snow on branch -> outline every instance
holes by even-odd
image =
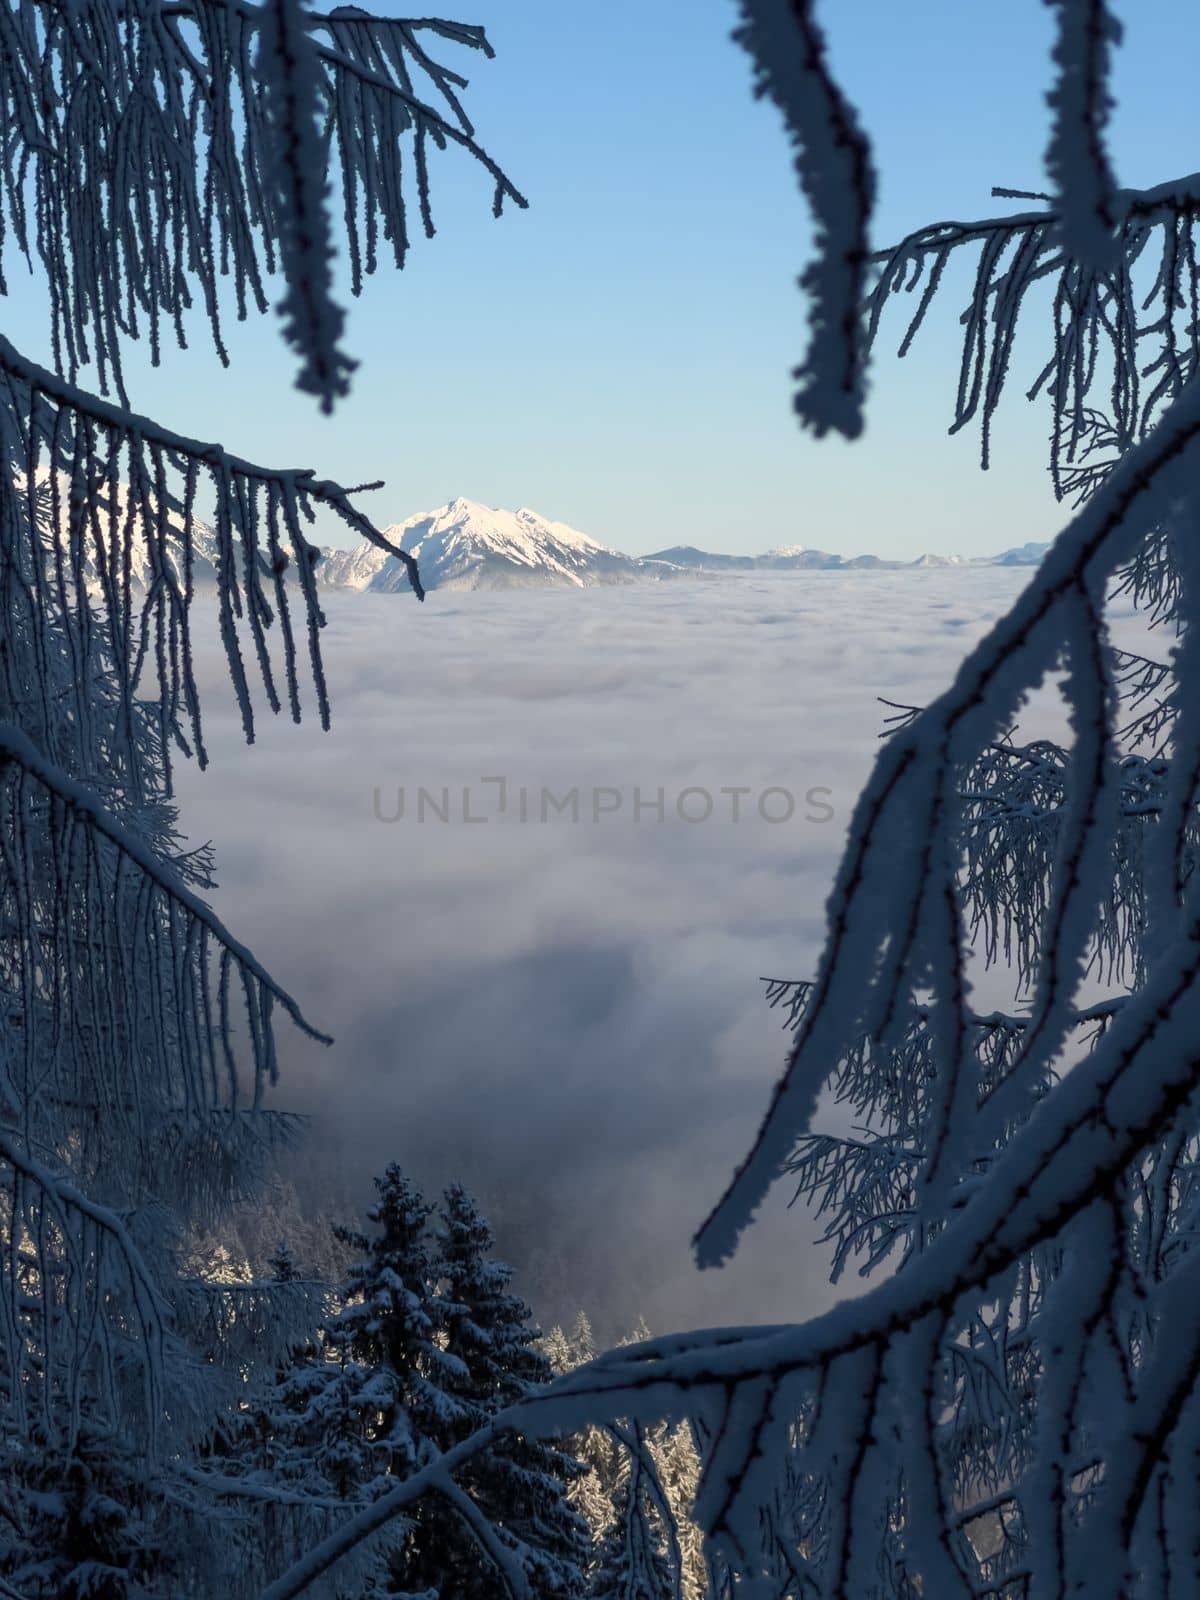
[[[115,1249],[124,1271],[125,1282],[116,1289],[128,1288],[132,1310],[144,1340],[147,1359],[147,1375],[155,1389],[161,1379],[162,1347],[169,1310],[125,1222],[115,1211],[90,1199],[71,1180],[31,1154],[21,1133],[0,1123],[0,1163],[25,1180],[36,1194],[38,1207],[54,1220],[64,1240],[73,1240],[76,1221],[92,1232],[94,1241],[81,1242],[70,1251],[70,1268],[83,1276],[90,1270],[107,1278],[108,1258],[99,1242],[106,1239]],[[18,1237],[8,1239],[9,1248],[20,1240],[21,1217],[14,1218],[10,1206],[6,1224]],[[5,1351],[9,1372],[19,1371],[24,1364],[21,1355],[10,1348]],[[92,1243],[95,1259],[89,1260],[88,1242]],[[16,1286],[5,1282],[4,1289],[10,1292]],[[19,1318],[14,1315],[9,1322],[10,1328]]]
[[[1069,257],[1096,271],[1110,269],[1115,258],[1113,196],[1115,188],[1104,143],[1104,133],[1114,103],[1108,88],[1111,46],[1121,41],[1121,28],[1104,0],[1047,0],[1058,12],[1058,32],[1053,57],[1060,74],[1048,98],[1055,115],[1046,159],[1047,171],[1055,187],[1063,250]]]
[[[696,1241],[700,1261],[711,1266],[726,1258],[807,1123],[831,1062],[840,1058],[863,1033],[886,1039],[898,1020],[905,985],[926,974],[935,987],[936,1009],[957,1028],[963,1008],[939,988],[947,961],[958,967],[963,930],[954,928],[948,942],[938,908],[952,892],[958,861],[939,855],[939,839],[955,826],[957,773],[1009,726],[1021,696],[1057,666],[1065,641],[1082,653],[1094,653],[1102,641],[1098,612],[1106,586],[1148,528],[1192,505],[1200,450],[1200,392],[1193,386],[1182,394],[1152,434],[1127,454],[1059,538],[1018,602],[967,657],[949,691],[886,741],[854,815],[847,849],[828,905],[829,939],[792,1057],[751,1151]],[[1102,751],[1110,742],[1111,705],[1080,702],[1075,709],[1092,720],[1078,727]],[[1058,1021],[1032,1051],[1027,1039],[1016,1076],[1038,1078],[1060,1033]],[[1117,808],[1097,819],[1084,844],[1074,828],[1070,850],[1095,855],[1110,842]],[[1110,770],[1097,760],[1072,798],[1082,813],[1098,803]],[[1054,914],[1066,911],[1080,861],[1058,852]],[[1063,969],[1056,1007],[1078,983],[1078,972]]]
[[[917,296],[898,354],[905,356],[941,287],[952,259],[969,252],[978,255],[969,301],[961,315],[962,351],[951,432],[980,420],[982,465],[989,465],[992,424],[1010,374],[1019,317],[1038,285],[1046,285],[1052,320],[1052,354],[1025,389],[1028,400],[1047,394],[1052,409],[1051,466],[1054,487],[1061,499],[1093,494],[1123,450],[1146,434],[1195,371],[1200,353],[1200,265],[1196,259],[1195,224],[1200,211],[1200,173],[1142,190],[1115,189],[1111,198],[1113,249],[1107,266],[1100,268],[1066,248],[1060,211],[1053,208],[967,222],[948,221],[919,229],[892,248],[872,256],[880,274],[864,303],[867,342],[875,343],[886,306],[897,296]]]
[[[966,770],[961,784],[963,865],[961,891],[973,942],[989,966],[1002,959],[1011,964],[1019,987],[1037,982],[1063,822],[1076,774],[1071,751],[1047,739],[1020,745],[1007,736],[992,742]],[[1163,758],[1132,753],[1113,755],[1111,775],[1120,820],[1115,825],[1105,891],[1096,906],[1090,960],[1093,973],[1107,983],[1135,984],[1142,974],[1143,938],[1147,923],[1143,874],[1144,841],[1158,816],[1167,785],[1168,764]],[[1135,706],[1163,680],[1157,665],[1114,651],[1114,665]],[[1162,707],[1132,717],[1115,737],[1144,738],[1167,719]],[[1188,858],[1194,859],[1200,840],[1196,820],[1188,821]]]
[[[20,729],[0,723],[0,803],[4,825],[0,843],[0,907],[3,913],[3,981],[0,997],[13,1047],[0,1075],[0,1098],[22,1106],[26,1127],[45,1121],[45,1148],[55,1148],[58,1118],[82,1116],[89,1133],[76,1135],[75,1171],[120,1158],[123,1182],[136,1193],[141,1171],[151,1193],[166,1122],[194,1124],[209,1138],[213,1113],[222,1112],[240,1140],[240,1106],[258,1111],[277,1070],[272,1017],[277,1006],[309,1037],[330,1042],[307,1022],[298,1006],[159,855],[134,830],[105,811],[90,788],[47,761]],[[252,1083],[248,1096],[241,1085],[236,1051],[244,1047],[250,1058]],[[238,990],[245,1014],[240,1025],[233,1012]],[[29,1084],[42,1085],[30,1104]]]
[[[330,413],[335,399],[347,394],[353,362],[339,348],[345,314],[332,298],[332,263],[334,251],[327,201],[324,152],[318,126],[321,97],[320,56],[309,32],[301,0],[265,0],[259,31],[257,64],[261,80],[264,118],[265,187],[272,192],[279,230],[279,254],[288,289],[278,309],[284,320],[284,337],[303,358],[296,386],[319,397],[322,411]]]
[[[55,367],[72,378],[93,359],[104,391],[114,385],[123,400],[120,340],[147,334],[155,363],[166,333],[185,343],[185,315],[195,301],[203,307],[218,352],[227,360],[219,300],[222,279],[230,283],[237,317],[268,310],[266,278],[281,266],[288,280],[285,329],[303,342],[304,373],[322,395],[335,395],[347,372],[336,347],[340,314],[329,299],[323,184],[336,174],[344,207],[353,292],[375,268],[383,245],[401,267],[408,252],[411,190],[426,234],[432,233],[428,148],[459,148],[483,170],[493,188],[493,211],[527,202],[476,138],[458,95],[466,80],[431,54],[430,40],[492,55],[483,29],[432,19],[380,18],[351,5],[313,12],[296,0],[260,5],[243,0],[16,0],[0,17],[0,135],[11,155],[0,175],[0,229],[28,259],[36,251],[51,288]],[[266,43],[280,64],[261,80]]]
[[[1121,697],[1131,717],[1118,731],[1118,741],[1134,750],[1143,745],[1150,746],[1152,759],[1161,759],[1168,744],[1177,708],[1171,666],[1130,651],[1118,650],[1114,652],[1114,669]]]
[[[246,987],[248,1009],[265,1018],[277,1002],[301,1031],[324,1043],[332,1042],[306,1021],[295,1000],[266,973],[251,952],[232,937],[216,916],[147,845],[101,806],[91,789],[55,767],[36,750],[25,733],[11,724],[0,723],[0,767],[13,766],[43,791],[62,815],[53,822],[54,834],[69,835],[72,823],[79,823],[86,840],[96,835],[112,847],[117,860],[116,875],[125,867],[143,875],[146,885],[138,894],[150,894],[149,915],[164,911],[183,924],[186,938],[209,942],[219,951],[225,985],[236,970]],[[259,1065],[264,1076],[274,1076],[274,1055],[266,1050],[267,1036],[260,1033],[254,1042],[263,1049]],[[94,850],[96,845],[89,843],[84,850]]]
[[[32,626],[60,625],[69,611],[83,640],[93,640],[121,684],[126,760],[136,763],[135,698],[155,697],[164,753],[184,730],[202,765],[205,761],[200,700],[193,669],[192,618],[196,597],[211,588],[231,680],[247,738],[254,739],[255,713],[243,644],[250,646],[270,711],[287,704],[294,719],[300,720],[300,641],[291,606],[297,602],[322,726],[329,726],[329,705],[319,641],[323,621],[314,569],[320,554],[305,534],[318,506],[334,513],[353,531],[401,560],[417,597],[424,597],[414,559],[391,543],[354,507],[345,489],[304,469],[265,469],[213,444],[186,438],[144,416],[86,393],[23,357],[0,337],[0,439],[10,471],[0,481],[0,540],[7,555],[6,581]],[[75,672],[76,726],[89,727],[87,672]],[[211,528],[198,515],[205,493],[212,499]],[[282,656],[283,684],[277,684],[273,640]]]
[[[925,1244],[928,1233],[920,1203],[919,1180],[928,1152],[931,1113],[937,1106],[935,1083],[939,1067],[929,1005],[915,1004],[893,1043],[885,1046],[867,1036],[857,1041],[828,1076],[832,1104],[846,1109],[853,1120],[848,1130],[801,1133],[784,1170],[795,1184],[791,1205],[803,1200],[824,1229],[820,1241],[832,1246],[831,1279],[835,1284],[853,1259],[864,1278],[885,1264],[898,1269]],[[986,1106],[1012,1070],[1032,1021],[1030,1014],[968,1012],[965,1021],[966,1046],[960,1070],[970,1073],[978,1106]],[[1070,1024],[1075,1055],[1094,1047],[1126,1000],[1122,995],[1076,1010]],[[767,999],[788,1009],[787,1027],[798,1030],[812,985],[799,981],[771,980]],[[972,1177],[977,1178],[989,1168],[995,1152],[982,1150],[975,1153]],[[1051,1091],[1059,1074],[1047,1070],[1037,1100]],[[1016,1127],[1004,1129],[1003,1143],[1011,1139]]]
[[[810,298],[810,344],[805,360],[793,375],[801,382],[793,403],[802,423],[820,436],[832,429],[851,439],[862,433],[867,353],[860,327],[859,307],[865,291],[869,261],[868,229],[876,192],[869,144],[854,111],[830,72],[823,35],[815,22],[813,0],[739,0],[743,22],[734,35],[755,61],[755,94],[770,98],[781,110],[794,151],[796,171],[814,217],[816,254],[799,281]]]
[[[107,812],[92,789],[48,760],[21,729],[0,722],[0,1238],[0,1365],[15,1380],[0,1387],[0,1404],[11,1423],[27,1406],[42,1406],[48,1436],[72,1437],[85,1389],[92,1415],[141,1419],[149,1449],[166,1404],[178,1429],[183,1393],[165,1366],[164,1341],[178,1309],[155,1283],[165,1244],[157,1197],[172,1185],[160,1174],[164,1161],[180,1167],[181,1216],[196,1218],[212,1201],[206,1188],[183,1180],[183,1168],[213,1169],[245,1159],[249,1120],[271,1121],[262,1099],[276,1076],[275,1011],[281,1008],[304,1033],[321,1040],[297,1006],[137,829]],[[127,1386],[132,1369],[142,1372],[144,1394],[132,1403]]]

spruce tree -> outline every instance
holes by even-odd
[[[333,1403],[328,1419],[346,1428],[338,1456],[327,1460],[324,1467],[352,1480],[362,1472],[366,1497],[373,1497],[390,1480],[408,1477],[448,1443],[464,1409],[451,1390],[465,1375],[444,1348],[442,1307],[437,1291],[427,1225],[433,1209],[394,1162],[375,1183],[379,1198],[366,1214],[379,1230],[371,1236],[345,1228],[334,1229],[341,1243],[360,1252],[339,1293],[341,1304],[326,1331],[326,1343],[336,1374],[322,1400]],[[441,1505],[431,1498],[421,1504],[400,1531],[389,1555],[389,1595],[424,1594],[434,1587],[424,1576],[433,1571],[447,1539],[463,1540],[462,1529],[449,1523]]]
[[[429,1204],[394,1164],[376,1182],[377,1200],[366,1215],[375,1232],[336,1228],[339,1242],[358,1256],[333,1294],[334,1308],[310,1344],[299,1346],[266,1395],[248,1411],[246,1431],[257,1449],[251,1460],[261,1483],[294,1497],[297,1503],[273,1508],[272,1547],[293,1558],[346,1514],[371,1501],[414,1471],[451,1440],[454,1423],[465,1411],[450,1389],[464,1384],[466,1371],[445,1349],[444,1317],[428,1235]],[[436,1575],[449,1543],[466,1543],[471,1558],[475,1547],[435,1500],[429,1500],[315,1592],[341,1600],[437,1593]],[[281,1244],[270,1262],[277,1283],[298,1284],[290,1251]]]
[[[12,1462],[6,1491],[16,1511],[12,1526],[16,1537],[6,1545],[0,1567],[0,1595],[55,1596],[57,1600],[128,1600],[152,1574],[157,1583],[170,1582],[183,1592],[179,1550],[167,1548],[155,1524],[163,1509],[153,1485],[147,1485],[140,1461],[87,1419],[70,1451],[35,1438],[35,1450],[26,1460]]]
[[[379,1230],[373,1237],[338,1228],[338,1238],[365,1253],[349,1270],[341,1298],[343,1303],[327,1332],[329,1348],[344,1369],[355,1365],[387,1379],[377,1387],[382,1402],[373,1435],[389,1445],[391,1474],[403,1477],[418,1469],[433,1449],[441,1449],[467,1414],[465,1406],[453,1394],[467,1378],[461,1362],[445,1350],[441,1337],[444,1311],[435,1290],[435,1268],[428,1237],[428,1220],[433,1210],[394,1162],[376,1182],[378,1201],[366,1214]],[[392,1396],[384,1405],[383,1394],[388,1386]]]
[[[509,1289],[513,1269],[492,1258],[493,1239],[490,1227],[465,1187],[454,1183],[444,1194],[437,1266],[443,1287],[447,1353],[458,1360],[464,1373],[454,1392],[464,1408],[453,1438],[463,1437],[492,1415],[554,1377],[529,1306]],[[469,1474],[470,1493],[508,1543],[523,1548],[531,1588],[540,1600],[568,1600],[582,1594],[590,1544],[589,1527],[568,1501],[568,1489],[587,1469],[555,1444],[509,1433],[475,1460]],[[495,1592],[495,1576],[476,1555],[460,1543],[441,1591],[442,1600],[488,1600]]]

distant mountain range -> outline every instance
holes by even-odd
[[[865,554],[851,558],[796,545],[750,556],[709,553],[684,544],[634,558],[603,545],[564,524],[553,522],[526,507],[512,513],[460,498],[439,509],[384,528],[384,536],[417,559],[425,588],[455,590],[579,587],[665,580],[705,574],[881,569],[954,568],[1038,565],[1049,545],[1029,543],[987,558],[924,555],[908,563]],[[362,592],[391,592],[409,587],[403,564],[367,541],[352,549],[325,549],[317,578],[326,587]]]
[[[692,546],[678,545],[636,558],[603,545],[565,524],[554,522],[529,509],[498,510],[461,498],[435,510],[386,527],[384,536],[417,559],[425,588],[454,591],[598,586],[755,572],[849,571],[871,569],[964,568],[979,566],[1036,566],[1049,546],[1030,543],[984,559],[925,555],[909,563],[865,555],[851,558],[796,545],[751,556],[705,552]],[[404,564],[366,540],[352,549],[324,548],[316,571],[319,584],[327,589],[382,593],[409,590]],[[191,581],[199,591],[213,586],[221,559],[216,531],[198,518],[193,523]],[[139,520],[134,520],[130,554],[130,576],[135,587],[145,590],[152,582],[156,566]],[[167,519],[172,531],[158,558],[170,562],[182,582],[181,518],[173,512]],[[94,555],[84,561],[85,582],[99,585]],[[128,498],[123,488],[118,493],[118,507],[123,510]]]

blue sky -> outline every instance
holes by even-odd
[[[130,382],[137,407],[265,462],[308,463],[349,483],[384,476],[388,486],[362,504],[381,523],[463,495],[492,504],[528,505],[634,553],[678,542],[737,551],[798,542],[848,553],[986,552],[1052,534],[1062,519],[1045,483],[1045,418],[1014,394],[1002,416],[993,471],[980,475],[974,437],[945,437],[956,367],[956,301],[948,299],[912,356],[900,364],[880,347],[866,439],[852,446],[802,437],[791,416],[789,370],[804,349],[805,306],[794,284],[808,251],[808,226],[776,112],[751,98],[749,60],[730,41],[734,0],[462,0],[446,13],[486,24],[499,56],[467,62],[469,107],[484,141],[533,203],[493,221],[488,180],[458,156],[439,157],[433,173],[439,237],[417,243],[404,274],[384,270],[352,307],[347,344],[362,361],[352,397],[328,420],[292,388],[292,366],[270,319],[234,330],[230,374],[202,347],[169,355],[159,373],[134,360]],[[1040,186],[1051,17],[1044,0],[826,0],[821,9],[838,69],[874,140],[882,195],[874,234],[881,245],[921,222],[988,212],[990,185]],[[1117,6],[1128,22],[1113,146],[1119,180],[1143,185],[1191,168],[1196,14],[1180,0]],[[29,354],[48,352],[18,269],[10,310]],[[1042,338],[1031,322],[1016,377],[1035,371]]]

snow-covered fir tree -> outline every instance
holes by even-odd
[[[464,1188],[448,1189],[435,1230],[432,1208],[395,1164],[377,1181],[378,1199],[367,1215],[374,1231],[338,1230],[355,1256],[321,1329],[244,1408],[228,1467],[247,1493],[256,1489],[270,1508],[269,1550],[295,1557],[340,1507],[349,1513],[377,1498],[511,1402],[544,1385],[551,1374],[526,1304],[509,1290],[512,1269],[492,1259],[491,1231]],[[583,1468],[556,1446],[515,1435],[503,1437],[474,1463],[464,1483],[475,1507],[522,1572],[535,1600],[582,1600],[590,1542],[587,1524],[571,1507],[567,1493]],[[497,1592],[498,1574],[493,1553],[457,1510],[431,1497],[323,1585],[322,1595],[434,1595],[439,1600],[480,1600]],[[280,1247],[273,1258],[274,1277],[283,1284],[297,1283],[291,1252]]]
[[[532,1309],[510,1289],[512,1268],[493,1259],[494,1242],[489,1226],[466,1188],[456,1183],[446,1190],[441,1207],[436,1270],[445,1300],[445,1348],[466,1371],[463,1382],[451,1385],[465,1412],[451,1433],[455,1443],[505,1407],[548,1383],[554,1371],[539,1344],[541,1333],[532,1323]],[[581,1600],[590,1552],[590,1527],[569,1501],[570,1487],[587,1469],[556,1444],[513,1433],[473,1460],[463,1480],[478,1506],[522,1555],[532,1592],[542,1600]],[[441,1600],[490,1600],[497,1579],[477,1551],[459,1548],[453,1573],[440,1580]]]
[[[343,1447],[345,1478],[370,1470],[366,1493],[376,1490],[374,1468],[390,1477],[407,1477],[461,1434],[470,1413],[456,1392],[470,1381],[465,1364],[445,1347],[447,1303],[439,1292],[429,1220],[434,1210],[395,1163],[376,1183],[378,1198],[366,1215],[377,1231],[370,1234],[340,1229],[342,1242],[362,1254],[350,1269],[339,1295],[340,1306],[324,1334],[332,1372],[328,1392],[340,1407],[363,1413],[365,1428]],[[433,1499],[418,1506],[391,1556],[396,1593],[420,1594],[433,1587],[461,1530]]]
[[[299,1275],[293,1253],[286,1239],[281,1238],[268,1260],[268,1264],[272,1280],[277,1283],[290,1283],[296,1281]]]
[[[258,1492],[269,1509],[270,1535],[259,1550],[245,1553],[265,1583],[273,1565],[295,1558],[343,1515],[373,1500],[447,1446],[466,1407],[451,1391],[468,1383],[468,1373],[445,1347],[445,1306],[437,1288],[437,1271],[428,1224],[432,1209],[394,1164],[376,1182],[377,1200],[366,1213],[372,1232],[339,1227],[340,1242],[354,1256],[342,1283],[327,1291],[328,1312],[310,1340],[297,1346],[271,1382],[258,1388],[239,1419],[227,1468],[246,1493]],[[453,1564],[457,1543],[466,1537],[432,1500],[338,1571],[319,1592],[333,1600],[437,1591],[436,1570]],[[285,1246],[275,1252],[273,1271],[278,1283],[296,1283],[294,1261]],[[473,1542],[465,1539],[471,1560],[478,1556]]]

